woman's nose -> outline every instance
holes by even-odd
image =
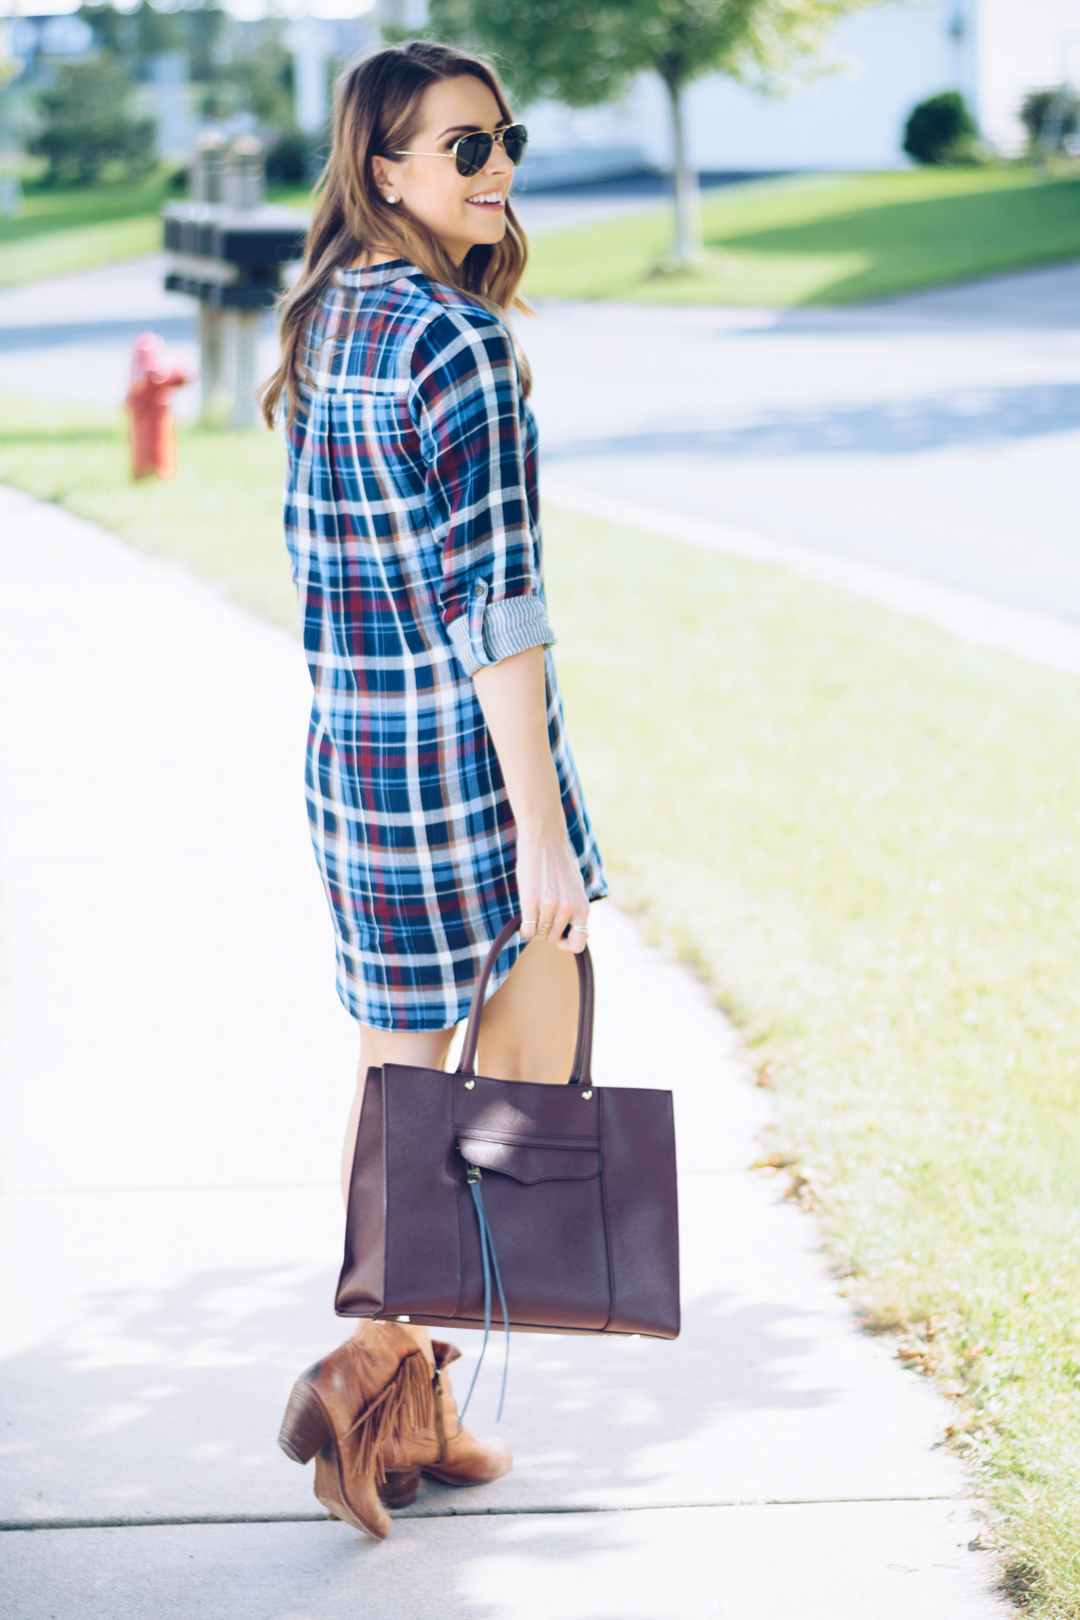
[[[496,142],[493,147],[491,156],[483,171],[492,176],[502,177],[513,171],[513,166],[500,143]]]

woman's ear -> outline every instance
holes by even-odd
[[[387,193],[396,194],[397,189],[390,175],[390,166],[385,159],[376,155],[372,160],[372,173],[375,186],[385,197]]]

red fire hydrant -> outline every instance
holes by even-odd
[[[155,474],[162,478],[172,477],[176,470],[176,447],[175,424],[170,401],[170,391],[193,380],[193,376],[179,367],[168,367],[163,340],[153,332],[145,332],[136,339],[132,360],[130,387],[125,402],[129,413],[133,476],[136,480]]]

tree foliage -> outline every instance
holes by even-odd
[[[211,0],[205,0],[202,5],[186,5],[181,15],[186,37],[190,76],[193,82],[204,83],[214,78],[219,71],[228,46],[230,20],[225,11]]]
[[[108,166],[117,165],[131,178],[150,169],[156,160],[154,120],[133,118],[128,111],[131,83],[120,64],[109,54],[94,58],[59,64],[54,81],[39,93],[38,104],[43,124],[30,143],[30,150],[49,159],[46,179],[52,183],[90,184],[99,179]]]
[[[239,111],[250,112],[263,127],[288,131],[295,127],[293,58],[284,41],[284,26],[279,18],[269,17],[247,28],[246,49],[234,51],[219,67],[205,89],[201,109],[205,117],[225,118]]]
[[[78,16],[90,26],[99,50],[110,53],[136,78],[145,77],[151,57],[166,51],[181,51],[187,54],[191,81],[204,84],[217,79],[239,46],[239,29],[217,0],[186,0],[181,10],[161,11],[144,0],[132,11],[122,11],[108,0],[93,0],[80,6]]]
[[[93,0],[80,6],[79,15],[92,28],[99,51],[112,57],[135,79],[146,79],[152,58],[164,52],[181,51],[187,56],[191,81],[200,87],[199,113],[206,118],[225,119],[239,113],[250,113],[265,129],[289,131],[295,127],[292,56],[284,44],[284,21],[276,14],[242,24],[214,0],[186,0],[180,9],[165,11],[143,0],[131,11],[122,11],[110,0]]]
[[[619,98],[641,72],[656,72],[666,88],[672,120],[676,218],[673,264],[681,267],[699,255],[701,249],[697,182],[689,163],[686,146],[684,91],[693,80],[716,71],[763,90],[776,90],[797,65],[810,63],[818,55],[832,26],[846,14],[875,0],[593,0],[586,8],[577,0],[429,0],[429,29],[438,37],[481,47],[497,57],[522,105],[545,97],[581,107]]]
[[[151,58],[162,53],[185,48],[187,41],[186,15],[180,13],[160,11],[145,0],[141,0],[133,11],[123,13],[110,4],[82,4],[77,15],[90,26],[99,47],[134,70],[137,77],[144,77]]]
[[[816,57],[836,21],[871,0],[599,0],[585,8],[576,0],[429,0],[430,30],[440,37],[478,45],[497,56],[522,104],[548,97],[579,107],[617,98],[640,72],[654,70],[666,83],[681,88],[704,74],[719,71],[762,89],[776,89],[797,66]]]

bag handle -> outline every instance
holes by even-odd
[[[569,1084],[591,1086],[591,1068],[594,1004],[594,975],[588,945],[576,956],[579,984],[579,1008],[576,1044]],[[505,924],[492,944],[475,986],[460,1060],[456,1072],[460,1074],[475,1074],[478,1039],[485,991],[496,962],[505,946],[521,926],[521,918],[518,914]]]

